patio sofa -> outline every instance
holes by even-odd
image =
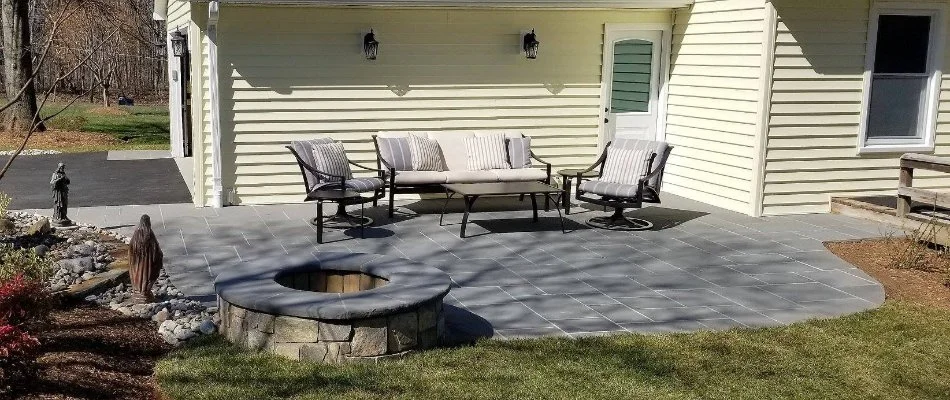
[[[512,160],[508,157],[509,169],[468,170],[468,156],[465,143],[465,138],[504,134],[507,147],[512,140],[526,138],[522,134],[509,132],[483,132],[445,131],[411,132],[414,136],[427,138],[439,143],[441,170],[412,170],[407,161],[394,159],[392,141],[383,139],[408,138],[410,132],[396,131],[381,132],[373,136],[377,154],[378,168],[386,172],[389,189],[389,216],[394,217],[394,198],[396,194],[441,193],[445,191],[441,184],[452,183],[532,182],[536,180],[550,185],[552,165],[536,156],[533,151],[527,150],[531,158],[511,165]],[[540,165],[532,164],[531,160],[537,161]]]

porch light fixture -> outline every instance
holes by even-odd
[[[538,41],[534,29],[529,33],[525,34],[523,38],[523,49],[527,59],[536,59],[538,55],[538,51],[540,42]]]
[[[183,56],[186,52],[187,44],[187,37],[179,31],[176,30],[171,36],[170,40],[171,42],[173,54],[175,57],[179,57]]]
[[[376,40],[375,35],[373,30],[372,30],[364,36],[363,45],[363,51],[366,59],[371,60],[377,60],[378,48],[380,43]]]

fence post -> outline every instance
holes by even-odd
[[[899,182],[899,188],[912,187],[913,183],[913,167],[904,166],[902,161],[900,169]],[[906,214],[910,212],[911,208],[912,197],[898,194],[897,203],[897,216],[902,218],[906,216]]]

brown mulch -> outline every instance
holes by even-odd
[[[55,150],[67,148],[74,148],[78,146],[103,146],[112,145],[118,143],[117,139],[107,134],[99,133],[66,131],[58,130],[47,130],[49,131],[35,133],[32,135],[26,148],[29,149],[46,149]],[[19,147],[24,137],[21,135],[16,135],[4,132],[0,134],[0,150],[12,150]]]
[[[39,359],[39,375],[31,384],[22,399],[154,399],[160,398],[154,376],[154,367],[158,359],[170,351],[171,347],[158,336],[154,323],[148,320],[124,316],[118,312],[84,303],[77,305],[63,307],[52,314],[52,321],[46,330],[39,334],[44,353]]]
[[[917,269],[895,268],[896,261],[909,244],[906,239],[883,238],[853,241],[831,242],[825,244],[828,249],[844,260],[856,266],[879,281],[884,287],[887,298],[932,307],[950,309],[950,288],[946,285],[950,276],[950,256],[931,249],[923,248],[921,254],[922,258]]]
[[[94,107],[87,110],[87,112],[94,114],[102,115],[106,115],[121,116],[128,115],[131,113],[128,111],[120,108],[114,107]]]

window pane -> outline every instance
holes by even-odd
[[[613,81],[612,80],[611,107],[611,113],[638,112],[649,112],[649,104],[651,92],[651,82],[653,51],[653,43],[642,40],[627,40],[616,43],[614,47]]]
[[[922,137],[920,122],[925,110],[924,106],[928,84],[928,77],[882,77],[874,76],[872,81],[867,138],[909,138]]]
[[[879,19],[874,68],[874,73],[927,73],[927,59],[929,44],[931,16],[897,15],[881,15]]]

